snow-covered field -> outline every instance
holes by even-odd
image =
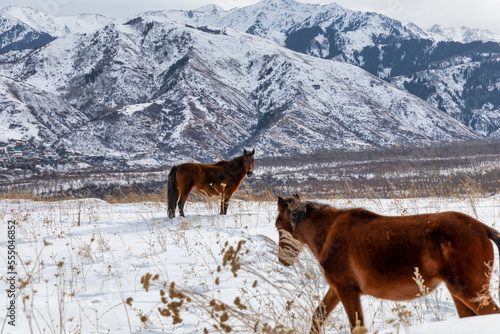
[[[205,327],[209,332],[286,333],[286,328],[298,333],[307,333],[313,311],[328,289],[315,261],[308,251],[303,251],[294,267],[284,267],[277,260],[277,232],[274,226],[277,210],[275,202],[254,202],[232,201],[228,216],[219,216],[217,202],[186,203],[186,217],[168,220],[164,203],[109,204],[95,199],[54,202],[37,202],[25,200],[0,200],[1,248],[0,273],[4,292],[7,287],[7,225],[9,220],[16,220],[17,273],[19,280],[16,284],[17,307],[16,312],[16,327],[9,326],[5,311],[0,311],[0,333],[203,333]],[[367,328],[372,332],[390,333],[491,333],[500,327],[500,315],[459,319],[449,294],[443,285],[435,293],[411,302],[399,303],[367,297],[362,298]],[[478,198],[468,197],[460,199],[429,198],[425,199],[346,199],[323,201],[342,208],[364,207],[383,214],[397,215],[454,210],[468,214],[500,230],[500,197]],[[330,316],[326,333],[348,333],[346,315],[339,305]],[[495,246],[496,257],[491,289],[498,304],[498,251]],[[2,304],[7,308],[7,293],[2,293]]]

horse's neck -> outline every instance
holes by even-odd
[[[315,256],[320,262],[325,255],[325,247],[329,247],[331,236],[332,227],[336,219],[341,212],[342,211],[332,208],[323,208],[319,209],[317,208],[314,212],[297,226],[295,233],[300,241],[305,242]]]
[[[232,160],[228,161],[227,167],[232,175],[233,176],[237,179],[241,181],[245,176],[246,174],[243,157],[239,157]]]

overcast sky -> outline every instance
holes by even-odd
[[[423,27],[428,27],[436,23],[446,26],[466,26],[487,29],[500,34],[500,0],[337,0],[336,2],[347,9],[378,12],[400,20],[409,20]],[[194,9],[212,3],[226,9],[241,7],[258,2],[258,0],[140,0],[136,1],[124,0],[0,0],[0,7],[9,5],[28,6],[45,11],[49,14],[57,16],[64,16],[85,13],[96,13],[115,18],[133,16],[138,13],[149,10],[170,9]],[[317,3],[324,4],[332,2],[331,0],[298,0],[302,2]]]

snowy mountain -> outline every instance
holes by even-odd
[[[59,17],[55,17],[34,9],[27,7],[8,6],[0,11],[0,17],[5,20],[16,21],[20,22],[36,31],[46,33],[54,37],[57,37],[70,34],[90,33],[108,24],[114,20],[104,16],[93,14],[82,14],[77,16]],[[4,30],[0,27],[0,31]]]
[[[478,41],[469,43],[442,41],[451,33],[443,30],[438,38],[438,27],[427,31],[409,22],[403,23],[379,14],[350,11],[335,4],[325,5],[304,4],[291,0],[266,0],[251,6],[226,11],[213,5],[190,11],[159,11],[142,13],[135,17],[113,20],[97,15],[83,15],[67,18],[53,17],[29,8],[7,7],[0,12],[0,74],[13,80],[9,87],[23,84],[23,91],[33,90],[32,96],[47,94],[47,103],[55,106],[48,122],[39,122],[36,117],[8,118],[2,130],[5,138],[34,137],[56,148],[92,155],[121,156],[157,156],[169,162],[188,157],[206,161],[239,153],[243,147],[255,147],[264,155],[278,155],[333,148],[358,149],[374,146],[449,140],[466,140],[500,136],[499,76],[496,66],[500,51],[500,43]],[[11,116],[38,109],[38,100],[25,98],[16,104],[9,89],[0,91],[3,100],[9,101]],[[479,88],[487,91],[477,103],[472,104]],[[393,82],[399,89],[385,81]]]
[[[349,58],[354,50],[360,50],[366,46],[374,45],[382,41],[387,42],[395,42],[399,40],[429,38],[430,34],[414,24],[404,24],[381,14],[348,10],[334,3],[325,5],[300,3],[294,0],[265,0],[252,5],[225,11],[215,6],[206,6],[197,10],[187,11],[167,11],[145,12],[139,16],[147,18],[164,18],[168,20],[198,25],[206,25],[218,27],[228,27],[272,40],[298,51],[292,44],[296,43],[297,38],[304,40],[306,36],[314,39],[306,42],[318,45],[311,48],[323,58],[333,58],[342,52]]]
[[[10,139],[34,139],[39,142],[50,143],[67,135],[77,128],[88,122],[88,118],[84,114],[72,107],[66,102],[60,98],[47,92],[27,84],[1,76],[0,77],[0,104],[1,108],[0,119],[0,142],[5,143]]]
[[[67,149],[85,154],[121,154],[129,156],[146,152],[171,160],[188,156],[209,161],[221,156],[227,157],[240,152],[243,147],[254,147],[263,155],[275,155],[331,148],[357,149],[379,145],[390,145],[398,143],[421,143],[439,140],[456,140],[479,139],[478,135],[436,108],[352,65],[299,54],[268,40],[233,30],[188,26],[150,18],[123,24],[110,24],[92,34],[62,36],[14,63],[0,63],[0,73],[56,95],[84,114],[91,121],[82,123],[68,136],[62,135],[49,143],[56,147],[63,146]]]
[[[29,50],[43,46],[49,43],[57,37],[72,34],[90,33],[104,26],[114,20],[99,15],[87,14],[71,17],[56,17],[48,15],[40,11],[30,8],[11,6],[3,8],[0,12],[0,55],[4,60],[14,60],[20,57],[20,54],[12,55],[4,55],[10,51],[18,51]]]
[[[452,66],[446,69],[447,64],[455,64],[457,60],[468,59],[474,68],[486,62],[496,63],[500,57],[500,36],[489,31],[464,27],[458,28],[446,28],[436,25],[428,29],[424,29],[410,22],[401,22],[379,14],[350,11],[334,3],[327,5],[306,4],[291,0],[265,0],[250,6],[226,11],[214,6],[208,6],[192,11],[160,11],[142,13],[142,17],[162,18],[195,25],[205,25],[217,27],[230,27],[269,39],[298,52],[322,58],[333,59],[356,65],[383,79],[400,83],[398,78],[402,76],[409,78],[422,76],[422,71],[432,71],[431,89],[436,93],[429,98],[423,96],[428,102],[446,112],[472,129],[488,137],[497,138],[500,132],[500,103],[496,97],[500,94],[500,73],[495,71],[490,73],[489,85],[480,80],[483,75],[471,69],[471,75],[479,77],[467,77],[468,82],[475,85],[475,90],[466,87],[456,88],[456,82],[450,82],[445,72],[460,75]],[[412,86],[408,91],[422,97],[418,83],[398,84],[402,90]],[[453,85],[456,89],[451,95],[439,88],[439,82]],[[476,90],[487,90],[478,100]],[[435,70],[439,65],[440,71]],[[496,66],[486,65],[490,68]]]
[[[500,43],[500,35],[492,32],[486,29],[469,28],[469,27],[462,26],[458,28],[452,27],[445,27],[436,24],[426,30],[431,34],[431,35],[434,40],[439,41],[454,41],[464,43],[470,43],[475,41],[492,42]]]
[[[466,55],[453,57],[441,62],[435,63],[431,68],[408,75],[391,78],[392,83],[418,96],[447,113],[482,135],[491,138],[500,138],[500,63],[496,56],[500,51],[499,46],[493,56],[485,52],[482,57],[478,55]]]
[[[402,22],[378,13],[354,11],[342,7],[335,3],[323,5],[304,3],[293,0],[266,0],[241,8],[234,8],[227,11],[214,5],[206,6],[196,10],[178,10],[146,12],[138,15],[144,18],[153,17],[157,19],[162,17],[168,20],[197,25],[206,25],[216,27],[228,27],[272,40],[300,52],[308,53],[325,58],[332,58],[342,55],[341,59],[351,61],[353,51],[360,51],[366,47],[383,44],[392,44],[403,40],[426,39],[438,42],[442,41],[468,43],[475,41],[491,42],[490,41],[500,42],[500,36],[487,30],[475,29],[466,27],[454,28],[446,28],[438,25],[425,29],[409,21]],[[306,48],[298,51],[297,47]]]
[[[27,49],[31,49],[45,45],[55,38],[47,33],[38,31],[18,20],[13,18],[0,15],[0,55],[10,51],[17,51]]]

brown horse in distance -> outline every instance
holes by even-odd
[[[184,205],[190,192],[194,188],[201,194],[209,196],[221,196],[221,210],[220,214],[226,215],[229,201],[235,190],[236,192],[245,176],[252,176],[254,167],[254,159],[255,149],[251,152],[244,150],[243,155],[232,160],[228,161],[220,161],[212,165],[193,163],[186,163],[172,167],[168,180],[168,214],[170,218],[174,218],[177,204],[180,211],[180,215],[184,217]]]
[[[291,266],[304,245],[308,246],[324,270],[325,277],[330,287],[322,302],[315,311],[312,322],[311,333],[320,333],[326,319],[339,302],[343,304],[353,329],[358,319],[363,326],[363,315],[359,295],[370,295],[378,298],[400,301],[416,299],[421,292],[416,280],[416,273],[420,274],[426,288],[432,291],[440,282],[444,282],[452,295],[459,317],[500,313],[489,292],[489,278],[494,257],[491,239],[500,249],[500,236],[498,232],[469,216],[456,212],[448,212],[396,217],[384,216],[362,209],[347,209],[341,210],[325,205],[301,202],[297,194],[291,199],[278,198],[279,214],[275,224],[279,232],[279,260],[283,265]]]

